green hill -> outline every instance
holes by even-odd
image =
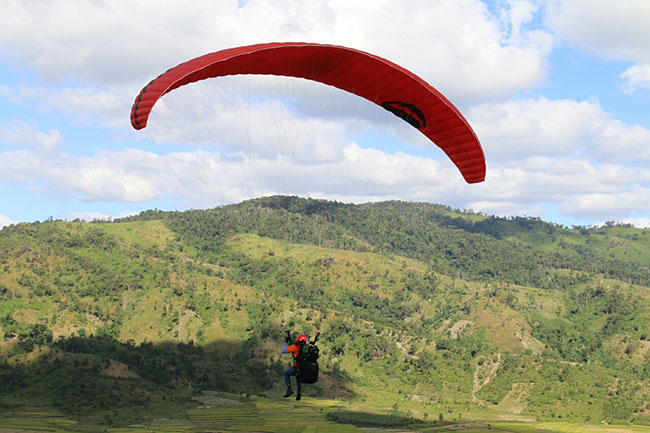
[[[354,410],[403,415],[420,419],[531,420],[650,423],[650,231],[610,223],[600,228],[566,228],[531,218],[496,218],[425,203],[390,202],[356,205],[290,197],[269,197],[213,209],[182,212],[147,211],[115,222],[93,223],[53,221],[9,226],[0,231],[0,330],[4,337],[0,347],[0,404],[5,407],[55,407],[71,415],[96,414],[114,419],[116,412],[129,419],[190,404],[186,398],[203,390],[271,396],[282,395],[281,374],[290,362],[279,353],[285,329],[312,334],[321,326],[321,380],[306,390],[307,398],[337,399]]]

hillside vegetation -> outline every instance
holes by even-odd
[[[321,380],[307,389],[306,396],[336,399],[357,410],[427,419],[534,420],[649,423],[650,414],[650,231],[611,223],[599,228],[566,228],[531,218],[495,218],[426,203],[388,202],[358,205],[289,197],[269,197],[214,209],[179,212],[148,211],[119,221],[90,223],[54,221],[13,225],[0,230],[0,404],[7,408],[31,406],[53,407],[75,416],[97,416],[106,423],[141,419],[148,410],[181,410],[192,394],[205,390],[281,397],[282,373],[290,361],[279,353],[285,329],[312,334],[321,327]]]

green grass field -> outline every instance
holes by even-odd
[[[335,400],[307,398],[300,402],[290,399],[274,399],[258,396],[243,396],[210,392],[206,392],[195,398],[193,407],[185,410],[168,412],[167,417],[155,410],[150,413],[153,417],[145,416],[146,421],[123,425],[118,412],[113,413],[110,424],[98,422],[92,413],[78,421],[69,419],[53,409],[34,409],[24,408],[12,410],[6,409],[0,410],[0,433],[46,432],[115,433],[255,432],[276,433],[324,433],[435,432],[486,433],[490,432],[521,433],[650,433],[650,426],[626,425],[593,425],[563,422],[526,423],[518,422],[463,420],[454,421],[424,420],[393,413],[372,413],[349,409],[346,403]]]

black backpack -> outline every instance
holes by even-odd
[[[298,364],[296,378],[304,383],[316,383],[318,379],[319,367],[317,362],[319,355],[319,348],[314,344],[304,343],[301,348],[296,359]]]

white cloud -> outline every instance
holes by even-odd
[[[552,203],[562,215],[591,219],[606,215],[603,219],[620,220],[635,212],[650,212],[650,142],[650,130],[639,125],[628,125],[606,113],[596,101],[551,100],[541,97],[533,99],[479,105],[469,111],[469,119],[482,141],[488,162],[487,181],[477,189],[481,194],[480,199],[470,204],[473,209],[502,215],[525,214],[544,216],[540,203]]]
[[[546,157],[520,161],[516,163],[490,165],[487,181],[471,191],[469,206],[474,210],[502,215],[530,215],[546,217],[542,204],[552,204],[562,216],[590,220],[597,219],[619,221],[634,213],[650,213],[650,175],[647,171],[615,165],[598,168],[586,161],[580,159],[552,158]]]
[[[650,39],[650,3],[645,1],[631,0],[621,0],[614,2],[610,0],[546,0],[547,22],[559,36],[588,50],[619,60],[650,60],[650,47],[648,43]]]
[[[517,0],[511,2],[510,23],[511,35],[511,39],[515,41],[520,41],[522,37],[526,37],[525,32],[522,32],[522,27],[533,19],[539,8],[539,6],[533,2]]]
[[[299,116],[274,100],[240,106],[240,97],[216,97],[227,105],[213,104],[209,98],[197,110],[214,110],[198,117],[190,110],[178,119],[167,111],[174,111],[174,104],[187,104],[188,96],[179,91],[177,100],[161,101],[158,118],[152,117],[150,131],[158,135],[152,143],[155,153],[134,149],[102,151],[91,157],[74,157],[59,150],[52,155],[42,151],[42,147],[25,145],[14,151],[1,154],[0,177],[9,181],[27,184],[35,191],[52,197],[93,201],[146,202],[171,196],[187,207],[207,207],[268,194],[294,194],[350,201],[398,198],[409,200],[442,202],[455,206],[504,215],[522,214],[536,215],[544,211],[539,203],[553,203],[566,215],[593,217],[609,208],[612,215],[607,218],[620,220],[633,212],[643,212],[650,182],[648,146],[650,131],[637,125],[629,125],[612,118],[594,101],[551,100],[540,98],[478,106],[469,112],[471,121],[482,140],[488,160],[487,182],[469,187],[462,180],[456,168],[443,156],[440,161],[398,151],[388,153],[375,143],[375,148],[365,149],[351,141],[345,123]],[[15,132],[4,126],[7,137],[36,137],[63,140],[57,131],[42,132],[17,122]],[[157,145],[164,146],[165,137],[175,143],[193,143],[186,152],[163,153]],[[25,144],[27,140],[15,138],[12,142]],[[188,97],[196,109],[195,94]],[[184,133],[178,133],[179,121]]]
[[[174,197],[192,207],[203,207],[232,202],[247,198],[271,194],[328,195],[340,197],[400,197],[416,200],[441,200],[466,186],[456,168],[446,158],[443,162],[398,151],[393,153],[360,147],[346,138],[337,124],[306,119],[289,119],[290,114],[282,113],[286,125],[261,125],[279,130],[265,135],[268,141],[256,141],[240,146],[223,149],[215,148],[209,152],[200,148],[189,151],[160,154],[134,149],[98,152],[93,156],[76,157],[62,151],[44,152],[42,147],[27,145],[0,154],[0,179],[29,186],[33,192],[62,200],[145,202],[167,197]],[[56,137],[60,142],[61,134],[52,130],[48,136],[32,128],[27,130],[30,136]],[[5,128],[9,136],[21,137],[25,125],[17,124],[16,131]],[[279,146],[269,151],[270,135],[274,135]],[[319,138],[315,141],[304,141],[314,136]],[[240,138],[247,133],[237,130]]]
[[[116,86],[111,87],[110,91],[102,90],[92,87],[75,87],[53,88],[18,85],[13,87],[0,85],[0,95],[10,101],[33,110],[37,113],[57,112],[65,115],[75,124],[84,124],[94,120],[110,126],[122,129],[129,128],[129,108],[134,99],[130,91],[124,87]]]
[[[628,125],[621,121],[616,119],[609,119],[605,124],[601,125],[602,128],[595,140],[596,144],[596,149],[601,159],[623,163],[642,164],[647,168],[650,161],[650,130],[640,125]]]
[[[36,126],[27,123],[19,120],[15,120],[6,124],[0,124],[0,144],[7,144],[15,147],[32,149],[41,153],[50,153],[55,151],[62,145],[62,136],[58,131],[52,129],[45,133],[38,130]]]
[[[48,2],[1,2],[0,16],[6,17],[0,27],[0,51],[19,65],[34,69],[47,83],[71,82],[79,86],[108,89],[116,85],[129,85],[134,93],[151,78],[170,67],[197,55],[230,47],[266,41],[307,41],[342,44],[372,52],[390,59],[410,69],[456,99],[466,101],[516,94],[519,89],[532,87],[545,77],[545,63],[551,49],[551,35],[540,31],[526,31],[524,25],[537,12],[530,2],[521,2],[503,12],[512,22],[513,31],[503,32],[498,17],[490,15],[485,4],[478,0],[442,0],[435,2],[416,0],[405,3],[400,0],[387,0],[361,3],[338,0],[322,1],[286,1],[282,7],[269,0],[250,0],[239,6],[237,0],[193,1],[192,7],[176,2],[144,1],[135,3],[70,1],[57,0]]]
[[[79,212],[77,213],[72,213],[68,215],[65,219],[70,221],[79,220],[87,222],[98,221],[96,220],[103,221],[110,221],[114,218],[109,215],[101,213],[96,213],[92,212],[88,213]]]
[[[4,179],[27,184],[44,194],[62,199],[77,199],[95,201],[146,202],[165,196],[175,197],[194,207],[212,206],[268,194],[331,195],[346,196],[350,190],[354,196],[373,197],[393,194],[415,199],[432,199],[454,186],[462,188],[462,179],[453,167],[443,167],[436,161],[411,155],[401,154],[390,155],[374,149],[363,149],[352,143],[346,146],[339,161],[333,162],[298,163],[280,155],[274,160],[242,154],[227,155],[199,150],[195,151],[162,155],[131,149],[118,152],[104,152],[92,158],[84,157],[75,158],[62,153],[55,158],[46,158],[32,151],[7,152],[1,155],[0,170]]]
[[[5,216],[1,214],[0,215],[0,228],[13,224],[16,224],[16,222]]]
[[[536,204],[531,204],[528,206],[522,206],[522,204],[510,201],[498,201],[494,200],[490,201],[482,201],[480,200],[469,204],[468,208],[476,212],[480,212],[487,215],[508,216],[525,216],[540,215],[544,214],[543,208]]]
[[[64,220],[69,221],[79,220],[87,222],[91,222],[96,220],[103,221],[111,221],[117,218],[123,218],[135,215],[139,212],[122,212],[116,215],[111,215],[103,213],[93,212],[72,212],[64,217]]]
[[[473,107],[468,114],[470,121],[483,143],[489,159],[514,160],[530,156],[557,155],[572,155],[585,137],[592,135],[593,123],[601,124],[606,121],[607,116],[597,104],[583,101],[579,102],[571,100],[552,100],[541,97],[534,99],[529,99],[493,104],[486,104]]]
[[[474,106],[468,113],[470,121],[483,143],[488,160],[512,161],[534,156],[552,156],[572,158],[578,156],[588,161],[607,162],[616,162],[647,165],[650,161],[650,130],[640,125],[628,125],[606,113],[596,101],[552,100],[542,97],[537,98]]]
[[[650,90],[650,63],[644,63],[646,64],[635,65],[629,68],[620,75],[625,81],[620,85],[624,92],[631,94],[641,90]]]
[[[650,62],[650,2],[634,0],[620,0],[615,2],[608,0],[547,0],[546,11],[547,24],[553,29],[558,38],[564,39],[590,52],[594,52],[607,58],[627,61],[631,60],[638,63],[621,74],[624,81],[620,86],[628,93],[648,88],[650,84],[650,73],[648,69]]]
[[[540,215],[539,202],[556,202],[561,210],[569,215],[596,216],[607,214],[610,219],[620,219],[631,212],[648,211],[640,203],[650,203],[649,189],[638,186],[632,193],[629,187],[639,181],[637,173],[614,166],[610,173],[602,174],[586,163],[577,161],[572,166],[560,167],[562,160],[529,161],[516,170],[494,166],[487,182],[473,189],[465,185],[454,168],[441,166],[439,162],[404,154],[389,155],[374,149],[362,149],[352,144],[345,147],[343,159],[336,163],[297,164],[285,158],[274,160],[246,157],[234,158],[202,151],[158,155],[132,150],[111,154],[103,154],[91,159],[63,157],[51,163],[35,159],[31,166],[25,166],[25,159],[6,153],[2,159],[7,164],[25,167],[28,171],[22,181],[30,183],[31,173],[39,172],[41,176],[36,186],[49,194],[57,193],[61,199],[79,198],[85,200],[137,201],[145,202],[165,196],[174,198],[187,207],[207,207],[270,194],[293,194],[351,201],[397,198],[408,200],[441,202],[485,212],[510,215],[521,214]]]
[[[562,203],[559,207],[560,211],[572,215],[587,215],[593,218],[605,216],[607,220],[620,220],[625,219],[625,216],[632,212],[650,212],[650,190],[646,188],[638,191],[620,191],[609,193],[602,193],[582,194],[573,198],[573,200]]]
[[[155,198],[160,195],[146,178],[147,163],[146,156],[134,150],[115,155],[107,151],[97,158],[74,158],[64,153],[48,155],[28,150],[1,153],[0,166],[0,176],[8,181],[23,183],[31,186],[34,191],[59,199],[105,200],[126,201],[143,201]],[[131,173],[126,163],[138,159],[142,173]]]
[[[650,228],[650,218],[626,218],[621,221],[621,222],[631,224],[635,227],[640,228]]]

